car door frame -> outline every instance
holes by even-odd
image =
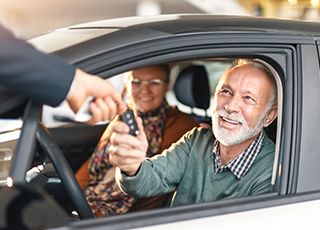
[[[308,200],[319,199],[320,193],[304,193],[304,196],[294,194],[297,181],[295,174],[298,166],[297,162],[300,152],[299,146],[301,127],[301,84],[301,50],[296,43],[314,44],[314,40],[297,36],[273,35],[263,36],[259,34],[252,38],[252,34],[237,35],[231,42],[230,35],[223,34],[215,37],[209,35],[180,40],[176,38],[169,38],[158,41],[140,44],[141,47],[134,50],[129,46],[127,52],[122,47],[117,56],[117,51],[112,51],[112,56],[117,60],[107,61],[107,56],[100,55],[97,61],[83,62],[77,63],[89,72],[96,73],[107,77],[135,68],[167,62],[189,59],[223,57],[258,57],[274,65],[278,63],[281,68],[276,68],[282,75],[284,97],[283,110],[281,116],[286,118],[278,129],[282,135],[278,140],[280,154],[279,163],[276,169],[277,182],[273,193],[249,197],[245,197],[199,204],[188,205],[181,207],[137,213],[99,219],[99,223],[82,223],[76,224],[77,228],[86,229],[85,225],[98,228],[102,223],[112,229],[131,227],[139,227],[207,217],[246,211],[289,204]],[[118,64],[119,60],[127,56],[133,57]],[[104,61],[106,65],[102,68],[96,63]],[[167,45],[171,42],[169,46],[175,48],[163,50]],[[148,51],[141,55],[144,46]],[[285,57],[279,60],[279,55]],[[95,63],[92,67],[89,63]]]

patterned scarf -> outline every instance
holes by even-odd
[[[114,180],[114,175],[112,166],[109,161],[108,145],[110,141],[108,136],[100,140],[94,152],[91,157],[89,164],[89,172],[91,180],[85,187],[84,192],[90,206],[94,214],[99,211],[104,216],[115,215],[127,212],[135,201],[133,197],[128,196],[121,191]],[[160,153],[160,149],[164,127],[168,117],[172,109],[165,101],[157,109],[144,113],[138,111],[137,113],[143,120],[144,129],[148,140],[149,145],[147,153],[147,157],[151,157]],[[108,170],[110,170],[108,176],[107,174]]]
[[[144,131],[145,131],[149,145],[147,153],[147,156],[150,157],[160,153],[160,148],[162,141],[162,137],[165,124],[166,121],[172,109],[166,102],[163,102],[157,109],[144,113],[138,111],[138,116],[140,116],[143,120]]]

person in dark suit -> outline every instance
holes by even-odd
[[[94,102],[90,102],[90,110],[93,116],[89,123],[96,123],[100,121],[111,120],[115,115],[123,110],[124,105],[120,96],[110,84],[99,77],[86,73],[78,68],[67,63],[55,56],[43,53],[37,50],[31,45],[26,42],[15,37],[10,31],[0,24],[0,85],[11,91],[32,99],[41,103],[49,105],[54,107],[59,105],[62,101],[67,100],[72,110],[76,113],[89,94],[95,98]]]

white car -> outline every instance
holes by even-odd
[[[266,194],[194,204],[176,207],[164,207],[160,209],[129,213],[122,215],[95,219],[73,174],[91,154],[106,125],[92,127],[74,122],[47,130],[44,126],[39,125],[41,105],[30,101],[23,115],[21,111],[27,100],[13,94],[12,97],[19,98],[6,107],[4,98],[0,97],[1,109],[0,117],[22,118],[23,124],[20,136],[0,142],[0,175],[3,182],[9,176],[13,181],[13,185],[7,186],[4,182],[0,188],[0,229],[22,228],[27,229],[162,229],[293,229],[318,228],[320,224],[320,149],[320,125],[318,121],[320,112],[320,76],[319,63],[320,23],[252,17],[196,15],[164,15],[152,17],[139,17],[116,19],[86,23],[52,31],[29,41],[42,51],[54,54],[92,74],[96,74],[106,79],[113,77],[121,79],[122,74],[130,70],[157,64],[167,63],[171,65],[171,77],[173,84],[181,76],[182,70],[191,66],[200,66],[205,69],[206,75],[202,81],[196,73],[189,78],[189,87],[183,86],[183,92],[173,85],[167,97],[170,104],[177,104],[182,111],[192,114],[200,121],[210,123],[211,112],[210,103],[215,86],[221,75],[230,65],[234,59],[247,57],[259,59],[267,65],[275,74],[278,87],[278,118],[267,131],[276,146],[272,182],[272,190]],[[6,134],[10,130],[3,130],[0,136]],[[37,166],[40,170],[30,170]]]

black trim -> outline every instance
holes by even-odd
[[[301,45],[298,45],[297,48],[297,69],[296,67],[297,72],[294,76],[294,102],[293,111],[292,116],[293,114],[293,120],[292,125],[295,132],[292,132],[292,148],[293,148],[290,165],[292,173],[289,179],[288,193],[296,193],[297,188],[299,168],[300,146],[301,137],[302,107],[302,83],[303,85],[302,78],[302,60]]]
[[[227,200],[224,200],[207,203],[189,205],[171,208],[167,208],[144,212],[140,212],[104,218],[97,218],[99,219],[71,223],[71,226],[77,229],[100,229],[108,227],[108,230],[114,230],[130,228],[145,227],[155,225],[165,224],[182,221],[191,220],[199,218],[218,216],[220,215],[268,208],[297,203],[316,200],[320,199],[320,191],[312,192],[295,195],[278,196],[274,193],[255,196],[245,197]]]
[[[205,45],[201,45],[187,44],[186,46],[167,49],[167,44],[163,44],[153,43],[152,46],[144,47],[140,49],[128,50],[125,49],[118,52],[105,53],[91,58],[84,62],[75,63],[77,66],[92,74],[97,74],[105,78],[130,70],[144,67],[160,63],[166,63],[189,60],[196,59],[201,59],[219,57],[231,58],[237,56],[257,57],[270,56],[269,60],[272,60],[272,53],[283,53],[287,54],[286,49],[293,49],[292,46],[286,45],[264,44],[252,44],[240,43],[236,45],[221,45],[217,44]],[[281,74],[283,73],[283,67],[275,69]],[[178,46],[178,43],[173,43],[172,46]],[[112,60],[108,57],[113,56]],[[128,57],[128,53],[130,53],[130,57]],[[277,62],[273,61],[273,65]]]

